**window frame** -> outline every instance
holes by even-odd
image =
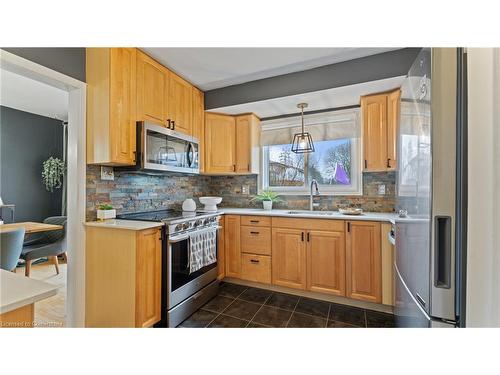
[[[326,185],[318,184],[319,190],[321,195],[351,196],[359,196],[363,194],[363,190],[362,148],[361,146],[362,142],[362,138],[350,138],[351,144],[351,164],[356,167],[355,172],[351,176],[352,186],[346,189],[345,185]],[[260,147],[261,157],[259,179],[259,193],[265,190],[271,190],[283,195],[310,195],[310,183],[308,169],[309,155],[305,153],[304,168],[304,185],[295,187],[277,187],[269,186],[268,176],[269,172],[268,170],[269,160],[269,153],[266,151],[269,145]]]

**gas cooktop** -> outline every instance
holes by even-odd
[[[122,214],[117,216],[117,219],[146,221],[163,222],[169,223],[169,222],[181,220],[189,220],[197,218],[210,216],[217,215],[217,212],[205,212],[201,211],[191,212],[186,212],[174,210],[157,210],[159,211],[154,211],[134,213]]]

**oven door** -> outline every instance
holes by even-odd
[[[202,288],[217,278],[217,262],[211,264],[193,273],[189,274],[189,235],[180,235],[169,237],[167,245],[167,309],[169,310],[194,294]]]

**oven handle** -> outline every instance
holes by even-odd
[[[184,235],[180,236],[170,237],[168,241],[170,243],[176,243],[189,239],[189,235]]]

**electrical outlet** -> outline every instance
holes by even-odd
[[[114,172],[113,167],[103,166],[101,166],[101,180],[105,180],[114,181]]]
[[[386,193],[386,186],[384,185],[379,185],[378,188],[378,194],[381,195],[385,195]]]
[[[249,185],[242,185],[241,191],[242,195],[249,195]]]

